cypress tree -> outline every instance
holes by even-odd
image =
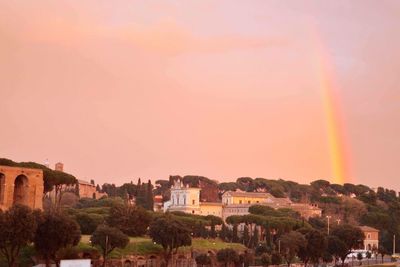
[[[153,187],[151,183],[151,181],[149,178],[147,186],[146,199],[146,208],[149,210],[153,211],[154,202],[153,195]]]

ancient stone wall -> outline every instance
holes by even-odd
[[[35,169],[18,167],[0,166],[0,209],[5,210],[16,204],[22,204],[28,206],[33,209],[42,209],[42,201],[44,185],[43,178],[43,171],[39,169]]]

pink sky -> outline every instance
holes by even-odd
[[[324,111],[315,64],[316,45],[313,36],[316,30],[329,56],[336,79],[350,156],[351,182],[385,186],[398,189],[400,146],[400,2],[396,0],[274,1],[93,1],[33,1],[0,1],[0,103],[1,125],[0,156],[15,160],[44,162],[48,158],[51,164],[62,161],[67,171],[82,179],[94,179],[98,183],[110,182],[118,184],[139,178],[166,179],[170,175],[196,174],[223,181],[230,181],[242,176],[289,179],[300,182],[308,182],[319,178],[332,179]]]

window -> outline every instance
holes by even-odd
[[[192,214],[196,213],[194,212],[196,211],[192,210]]]
[[[195,205],[195,200],[192,200],[192,205]],[[194,212],[193,211],[193,213],[194,213]]]
[[[369,233],[368,232],[367,239],[371,239],[371,234]]]
[[[239,204],[242,204],[242,200],[239,200]]]
[[[259,203],[259,201],[256,201],[256,203]]]
[[[0,173],[0,204],[2,204],[4,200],[5,184],[5,177],[4,175]]]
[[[248,204],[251,204],[251,201],[249,199]]]

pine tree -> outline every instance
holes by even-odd
[[[213,223],[212,222],[210,229],[210,237],[212,238],[216,238],[215,224]]]
[[[259,239],[259,232],[257,227],[254,227],[254,231],[250,241],[249,248],[254,248],[258,245]]]
[[[228,241],[228,229],[227,227],[223,222],[221,230],[219,235],[222,240],[226,242]]]
[[[235,223],[233,226],[232,238],[232,242],[237,243],[239,241],[238,232],[238,225]]]
[[[247,225],[245,225],[244,228],[242,239],[244,245],[248,246],[250,239],[249,233],[249,229]]]

